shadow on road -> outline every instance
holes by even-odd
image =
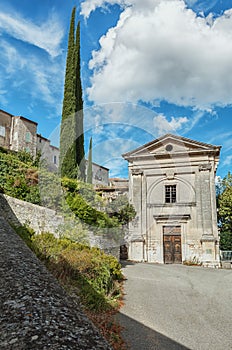
[[[139,263],[137,262],[135,262],[127,260],[120,260],[120,264],[121,264],[123,268],[129,265],[134,265]]]
[[[121,313],[119,313],[116,317],[121,326],[124,328],[123,333],[123,337],[128,345],[128,350],[186,350],[190,350],[190,349],[182,345],[154,330],[140,323],[133,319],[132,319]]]

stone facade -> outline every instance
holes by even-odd
[[[50,140],[38,134],[37,135],[37,151],[40,151],[41,153],[41,158],[43,161],[44,159],[49,170],[53,172],[57,172],[59,167],[59,148],[55,147],[56,146],[51,145]]]
[[[200,263],[205,266],[219,266],[220,262],[219,251],[219,242],[217,220],[215,186],[215,176],[220,154],[220,147],[191,140],[183,137],[168,134],[122,156],[129,162],[129,197],[137,212],[137,216],[130,225],[127,240],[129,260],[144,261],[160,263],[172,263],[191,262]]]
[[[12,116],[8,113],[1,110],[0,111],[0,146],[5,148],[10,149],[11,141],[11,136],[12,120]]]
[[[24,150],[28,152],[33,156],[36,156],[36,142],[37,138],[36,134],[37,128],[37,123],[30,120],[21,116],[14,116],[4,111],[0,110],[0,146],[1,146],[14,151],[19,151]]]
[[[59,167],[59,157],[60,153],[58,148],[50,144],[50,140],[37,133],[37,123],[29,119],[25,118],[21,116],[15,116],[8,113],[0,109],[0,147],[4,147],[4,148],[18,152],[19,151],[25,151],[29,153],[34,157],[35,157],[39,150],[41,153],[41,160],[45,161],[47,169],[53,172],[57,172]],[[109,181],[109,169],[95,163],[92,163],[92,168],[93,174],[92,183],[95,185],[107,186]],[[87,171],[88,162],[86,159],[86,173]]]
[[[92,181],[93,185],[97,186],[99,185],[103,186],[107,186],[109,181],[109,169],[93,162],[92,163]],[[85,167],[86,172],[86,176],[87,176],[88,162],[88,160],[86,160],[86,169]]]
[[[34,157],[35,157],[37,152],[36,148],[37,134],[36,135],[37,127],[37,123],[20,116],[19,117],[15,116],[12,120],[12,126],[13,124],[12,131],[12,141],[10,149],[16,151],[24,150],[29,153]]]
[[[129,183],[128,179],[118,178],[109,178],[109,182],[108,186],[103,186],[98,187],[96,186],[95,190],[105,199],[109,202],[111,202],[117,198],[119,196],[124,195],[128,197],[129,189]]]

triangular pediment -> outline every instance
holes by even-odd
[[[209,144],[196,141],[183,137],[171,134],[167,134],[146,144],[134,150],[123,155],[124,158],[127,159],[137,157],[155,156],[176,155],[185,153],[189,153],[213,151],[220,151],[221,146],[216,146]]]

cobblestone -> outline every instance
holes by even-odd
[[[81,310],[81,306],[69,296],[31,251],[17,235],[5,220],[0,216],[0,301],[0,350],[69,350],[73,349],[104,350],[111,350],[111,348],[98,331]]]

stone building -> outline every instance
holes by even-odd
[[[59,148],[55,147],[56,146],[51,145],[50,140],[46,138],[39,134],[37,134],[37,151],[40,151],[41,153],[41,159],[44,160],[45,160],[47,167],[50,171],[54,172],[58,171],[59,165]]]
[[[109,177],[109,169],[96,163],[92,162],[92,184],[96,186],[106,186],[108,185]],[[87,178],[88,161],[87,159],[86,161],[85,168],[86,172],[86,176]]]
[[[51,144],[50,140],[37,133],[37,123],[31,120],[21,116],[16,116],[12,115],[6,111],[0,110],[0,146],[10,150],[17,151],[25,151],[29,153],[34,157],[35,157],[39,150],[41,153],[41,160],[44,160],[49,171],[56,172],[59,167],[59,149]],[[94,185],[100,185],[107,186],[109,178],[109,169],[95,163],[92,163],[93,178],[92,180]],[[86,171],[87,169],[88,162],[86,159]]]
[[[168,134],[122,156],[129,162],[129,197],[137,212],[137,216],[130,225],[127,239],[128,253],[128,258],[137,261],[144,261],[160,263],[181,263],[185,261],[201,263],[205,266],[219,266],[219,242],[217,220],[215,186],[215,176],[220,154],[221,147],[199,142],[175,135]]]
[[[21,116],[14,116],[4,111],[0,110],[0,146],[4,147],[11,150],[16,151],[24,150],[28,152],[33,156],[36,156],[37,127],[37,123]]]
[[[18,152],[19,151],[25,151],[29,153],[34,157],[35,157],[38,151],[41,151],[41,159],[46,160],[48,167],[51,171],[55,171],[58,169],[59,153],[59,149],[56,147],[50,144],[50,140],[47,139],[42,136],[37,134],[37,123],[33,121],[22,116],[15,116],[8,113],[0,109],[0,146],[4,147],[4,148]]]
[[[117,198],[119,196],[124,195],[128,197],[129,187],[129,183],[128,179],[118,178],[109,178],[108,181],[108,185],[106,186],[96,186],[95,189],[101,196],[109,202],[111,202]]]

